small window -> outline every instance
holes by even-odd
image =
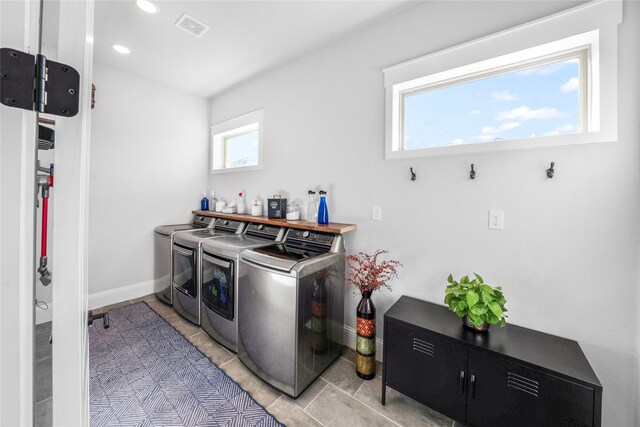
[[[262,165],[262,129],[263,111],[259,110],[212,126],[212,173],[231,171],[243,171],[260,169]]]
[[[408,158],[512,149],[543,147],[613,141],[617,138],[617,26],[622,20],[621,2],[590,2],[564,12],[383,69],[386,94],[385,155],[387,159]]]

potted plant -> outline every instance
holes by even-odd
[[[502,328],[506,323],[506,300],[503,295],[501,286],[493,287],[485,283],[482,277],[474,272],[475,278],[471,281],[468,276],[462,277],[459,282],[455,281],[450,273],[448,280],[448,284],[445,291],[445,297],[444,301],[448,306],[450,311],[454,312],[458,317],[463,318],[463,322],[465,326],[475,331],[484,331],[488,330],[490,325],[500,324]]]
[[[357,255],[350,255],[346,257],[350,273],[347,283],[354,286],[361,293],[362,297],[357,307],[356,365],[356,374],[363,379],[374,379],[376,366],[375,361],[376,344],[375,335],[376,330],[375,307],[371,299],[372,292],[383,288],[392,289],[388,283],[397,276],[397,268],[401,266],[400,261],[390,260],[378,260],[379,256],[389,252],[384,250],[378,250],[372,255],[361,252]]]

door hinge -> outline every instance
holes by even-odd
[[[59,116],[72,117],[78,113],[79,105],[79,91],[80,75],[76,70],[68,65],[49,60],[44,56],[39,54],[35,56],[9,48],[0,48],[0,102],[6,106]]]

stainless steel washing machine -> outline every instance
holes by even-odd
[[[228,349],[237,353],[238,349],[237,342],[238,324],[237,320],[238,304],[238,282],[240,278],[247,274],[246,264],[240,260],[240,253],[246,249],[270,245],[277,241],[282,241],[286,230],[282,227],[269,225],[250,223],[243,234],[205,240],[202,244],[201,281],[201,325],[206,333]]]
[[[307,388],[342,352],[344,305],[345,267],[343,237],[339,235],[290,229],[282,243],[246,250],[241,253],[241,258],[247,265],[247,273],[239,278],[238,289],[238,358],[255,374],[284,393],[295,398]]]
[[[170,305],[172,304],[171,270],[172,264],[172,251],[173,237],[177,232],[188,231],[192,231],[198,229],[206,228],[213,224],[214,220],[213,218],[195,215],[190,223],[182,224],[163,225],[155,228],[154,233],[154,285],[156,297],[161,301]]]
[[[245,222],[223,219],[217,219],[211,228],[200,230],[176,233],[172,247],[172,296],[174,309],[186,319],[200,326],[200,296],[201,278],[200,269],[202,254],[202,242],[208,239],[214,239],[223,236],[242,233],[246,224]]]

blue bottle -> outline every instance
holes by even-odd
[[[326,201],[326,192],[324,191],[319,191],[320,197],[319,207],[318,214],[318,224],[328,224],[329,222],[329,218],[328,209]]]
[[[206,190],[203,194],[203,198],[201,200],[201,210],[204,211],[208,211],[209,209],[209,201],[206,194]]]

